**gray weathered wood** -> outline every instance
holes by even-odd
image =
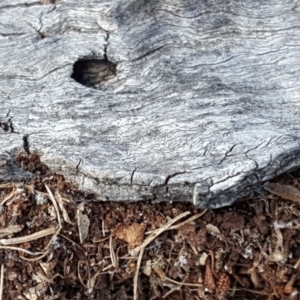
[[[137,200],[146,199],[191,201],[196,205],[214,208],[230,204],[238,197],[248,193],[276,175],[299,166],[300,98],[300,10],[298,1],[268,0],[159,0],[155,1],[139,0],[84,1],[60,0],[56,4],[42,5],[38,0],[0,0],[0,120],[5,122],[8,109],[17,133],[5,132],[0,127],[0,180],[29,179],[33,174],[21,170],[14,161],[14,155],[22,150],[23,136],[28,133],[31,150],[42,153],[42,160],[55,171],[65,175],[85,191],[94,192],[100,200]],[[103,82],[93,80],[94,88],[86,87],[71,78],[75,61],[85,59],[101,60],[106,58],[116,65],[116,75]],[[83,163],[75,170],[80,159]]]

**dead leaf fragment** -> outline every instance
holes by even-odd
[[[291,185],[287,185],[278,183],[269,183],[267,187],[268,191],[286,200],[294,201],[295,202],[300,203],[300,190]]]
[[[183,236],[184,237],[191,233],[194,233],[196,231],[195,224],[186,224],[184,225],[178,229],[178,234],[176,235],[181,236]]]
[[[88,216],[82,213],[84,204],[83,203],[79,205],[77,211],[77,218],[79,234],[80,241],[82,244],[87,237],[88,237],[89,233],[90,220],[89,220]]]
[[[123,240],[129,244],[129,248],[133,248],[142,244],[144,238],[144,234],[147,226],[145,223],[140,224],[136,223],[133,224],[128,226],[121,224],[116,227],[113,232],[113,235],[118,238],[122,240]]]
[[[219,229],[217,229],[219,228],[211,224],[207,224],[206,226],[206,230],[209,234],[216,235],[220,235],[221,233]]]
[[[225,229],[229,229],[233,231],[234,232],[241,230],[244,228],[244,217],[242,216],[237,216],[232,218],[228,220],[227,220],[223,223],[222,223],[221,227]]]

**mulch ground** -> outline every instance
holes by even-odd
[[[50,175],[46,167],[39,165],[41,175],[31,182],[19,183],[0,183],[0,299],[41,299],[45,300],[56,299],[183,299],[299,299],[300,276],[300,172],[282,175],[272,182],[264,193],[256,193],[239,201],[233,206],[212,211],[198,209],[187,203],[161,203],[143,202],[129,203],[107,202],[94,202],[91,194],[87,195],[77,190],[60,175]],[[32,166],[24,153],[18,158],[22,167],[35,171],[36,161]]]

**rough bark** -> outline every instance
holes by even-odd
[[[299,131],[300,91],[299,79],[300,75],[300,10],[298,1],[266,0],[184,0],[137,0],[91,1],[60,0],[55,4],[42,5],[38,0],[0,0],[0,118],[2,126],[0,130],[0,181],[27,179],[34,175],[19,168],[14,159],[15,154],[23,150],[23,136],[27,134],[31,151],[39,151],[42,159],[52,170],[63,174],[85,191],[94,192],[99,200],[132,200],[151,199],[177,201],[192,201],[195,205],[213,208],[231,204],[235,199],[260,187],[265,181],[300,165]],[[16,133],[4,127],[10,117]]]

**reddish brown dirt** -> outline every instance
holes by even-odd
[[[36,165],[39,160],[35,157],[35,164],[31,165],[26,156],[18,156],[23,168],[38,169],[43,174],[33,181],[25,183],[0,183],[0,265],[0,276],[2,299],[63,299],[237,299],[299,299],[300,243],[300,172],[282,175],[274,181],[278,185],[270,185],[270,190],[261,194],[255,193],[250,197],[240,200],[233,206],[212,211],[204,211],[186,203],[162,203],[140,202],[135,203],[93,202],[93,195],[87,195],[77,190],[60,175],[49,175],[46,166]]]

